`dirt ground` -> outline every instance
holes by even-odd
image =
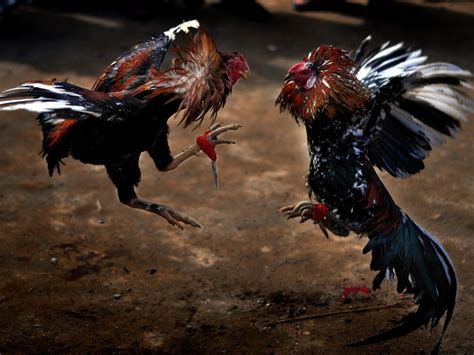
[[[366,14],[363,5],[351,4],[337,12],[293,13],[288,0],[261,1],[273,14],[273,21],[263,23],[230,16],[208,6],[198,11],[198,17],[214,36],[222,49],[244,52],[252,69],[251,80],[239,83],[218,120],[244,126],[235,136],[239,144],[220,148],[220,189],[214,189],[207,157],[194,158],[175,172],[159,173],[148,156],[141,157],[142,181],[138,192],[145,197],[170,205],[196,218],[205,226],[203,230],[175,230],[158,217],[121,206],[103,168],[67,160],[62,175],[49,178],[40,152],[40,132],[33,114],[25,112],[1,113],[0,123],[0,352],[92,352],[96,351],[186,353],[429,353],[441,332],[422,329],[400,339],[361,348],[349,348],[345,345],[390,327],[409,310],[397,308],[365,313],[352,313],[273,326],[268,323],[290,317],[388,304],[398,301],[393,281],[374,294],[344,302],[340,301],[344,287],[370,285],[375,274],[369,270],[369,256],[360,254],[366,240],[351,237],[326,239],[311,223],[288,222],[276,212],[278,207],[307,198],[303,179],[308,165],[304,129],[273,106],[287,68],[318,44],[329,43],[351,50],[370,32],[378,40],[406,41],[416,47],[422,47],[432,60],[448,60],[474,72],[474,3],[397,3],[376,16]],[[101,10],[50,10],[24,6],[0,22],[0,91],[31,79],[67,78],[72,82],[90,88],[102,68],[130,46],[181,21],[186,14],[162,15],[146,22],[130,19],[116,12]],[[384,181],[399,204],[442,241],[456,264],[460,284],[457,309],[445,338],[443,351],[452,354],[474,353],[474,238],[473,123],[469,124],[459,137],[432,153],[422,174],[400,182],[382,173]],[[175,152],[189,144],[198,132],[179,128],[172,119],[171,144]]]

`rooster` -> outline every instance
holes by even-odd
[[[442,337],[451,319],[455,305],[457,281],[454,267],[446,251],[437,239],[413,221],[394,201],[375,171],[374,166],[398,178],[406,178],[424,169],[424,161],[432,147],[441,145],[447,137],[453,137],[474,109],[471,97],[473,77],[471,73],[449,63],[425,63],[427,59],[419,50],[412,50],[402,43],[391,46],[389,42],[370,49],[370,36],[361,43],[352,59],[347,52],[329,45],[323,45],[309,53],[303,60],[292,66],[284,80],[284,85],[276,101],[282,111],[288,111],[297,121],[305,125],[310,159],[309,173],[307,178],[310,200],[279,209],[290,218],[300,217],[302,222],[312,220],[320,226],[326,236],[329,230],[340,236],[347,236],[351,231],[369,238],[363,252],[372,254],[371,269],[378,272],[373,282],[373,290],[378,289],[385,278],[397,277],[397,292],[412,293],[418,306],[416,311],[408,315],[394,328],[360,341],[356,345],[370,344],[404,335],[430,322],[433,328],[446,315],[441,336],[434,350],[439,350]]]
[[[120,202],[130,207],[152,212],[162,217],[172,225],[183,229],[183,224],[200,227],[198,222],[168,206],[144,200],[137,195],[134,188],[140,182],[139,156],[146,150],[160,171],[173,170],[186,160],[202,150],[212,159],[215,173],[216,145],[235,143],[231,141],[219,139],[219,135],[230,130],[237,130],[241,125],[214,125],[193,144],[179,154],[172,157],[168,143],[168,118],[183,110],[181,122],[185,128],[194,123],[199,125],[209,112],[213,123],[218,111],[225,105],[226,99],[239,79],[248,77],[249,67],[243,55],[235,52],[227,53],[218,51],[214,41],[202,28],[193,36],[187,34],[189,45],[178,48],[174,42],[177,33],[188,33],[199,26],[198,21],[188,21],[140,44],[123,54],[107,67],[90,91],[67,82],[49,81],[27,82],[0,94],[0,110],[24,109],[40,113],[38,118],[43,134],[43,155],[46,159],[50,177],[56,169],[59,174],[62,160],[69,156],[88,164],[104,165],[109,176],[117,189]],[[168,70],[159,70],[171,44],[175,46],[173,62]]]

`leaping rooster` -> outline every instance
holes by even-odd
[[[225,105],[226,99],[239,79],[248,77],[249,68],[243,55],[235,52],[225,53],[218,51],[212,38],[202,28],[193,36],[188,47],[175,48],[173,61],[169,70],[159,70],[170,46],[179,32],[186,33],[199,27],[198,21],[189,21],[137,45],[110,64],[96,82],[91,91],[66,82],[48,81],[26,82],[15,88],[4,91],[0,96],[0,110],[24,109],[41,113],[38,118],[43,132],[43,154],[46,159],[50,177],[56,168],[59,174],[61,160],[69,156],[84,163],[105,165],[108,174],[118,191],[119,200],[128,206],[156,213],[173,225],[183,229],[183,224],[200,227],[197,221],[167,206],[147,201],[136,195],[134,188],[140,181],[139,157],[142,152],[147,151],[160,171],[168,171],[176,168],[187,159],[203,150],[212,159],[215,175],[216,145],[234,143],[230,141],[219,139],[219,135],[230,130],[236,130],[241,126],[236,124],[226,126],[214,125],[204,134],[196,139],[196,143],[173,157],[168,144],[168,119],[179,111],[183,110],[181,123],[186,127],[194,123],[199,125],[208,112],[213,122],[219,110]]]
[[[401,43],[394,45],[387,43],[368,51],[370,36],[360,46],[352,59],[346,51],[325,44],[310,52],[305,58],[290,69],[277,102],[282,111],[289,111],[295,119],[305,125],[310,157],[309,173],[307,178],[311,201],[305,201],[293,206],[286,206],[280,210],[290,218],[301,217],[302,221],[313,219],[327,236],[327,229],[340,236],[347,236],[351,231],[370,238],[363,252],[372,252],[371,270],[379,271],[373,282],[373,289],[379,288],[384,278],[397,276],[397,292],[413,293],[418,309],[404,318],[397,327],[356,343],[359,345],[373,343],[404,335],[430,322],[433,328],[446,315],[442,334],[433,351],[439,351],[442,337],[451,319],[455,305],[457,282],[454,267],[446,251],[437,239],[413,221],[393,200],[374,169],[378,167],[395,177],[406,178],[424,169],[424,161],[433,146],[440,146],[447,137],[453,137],[470,114],[474,113],[472,94],[473,74],[452,64],[444,63],[426,64],[420,50],[412,50]]]

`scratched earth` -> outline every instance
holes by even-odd
[[[197,219],[205,226],[203,230],[176,230],[156,216],[121,206],[103,168],[67,160],[61,176],[49,178],[40,152],[40,132],[32,114],[24,112],[0,113],[0,352],[34,352],[153,351],[167,353],[429,353],[441,330],[421,329],[401,339],[357,349],[345,345],[390,327],[410,308],[394,308],[363,313],[348,313],[275,325],[271,322],[288,318],[390,304],[401,301],[391,282],[375,293],[341,299],[345,287],[370,286],[374,273],[369,270],[369,256],[360,254],[366,241],[355,237],[326,239],[314,225],[287,221],[276,212],[278,207],[307,198],[303,179],[308,165],[304,130],[273,106],[287,68],[311,49],[324,42],[350,49],[371,32],[377,40],[405,41],[422,48],[433,60],[450,61],[474,72],[474,5],[467,2],[396,3],[378,15],[366,13],[364,4],[352,3],[339,10],[300,14],[292,11],[288,0],[261,1],[273,14],[273,20],[265,23],[230,16],[210,6],[200,9],[197,16],[215,37],[221,49],[240,51],[246,55],[252,70],[251,80],[239,83],[218,120],[227,123],[241,123],[243,128],[233,135],[239,144],[220,148],[220,189],[214,189],[207,157],[194,158],[176,171],[160,174],[146,155],[141,158],[142,182],[138,190],[142,196],[173,206]],[[0,91],[30,79],[64,79],[89,88],[103,68],[125,49],[149,36],[166,29],[191,15],[174,13],[140,21],[103,8],[89,9],[22,7],[0,22]],[[474,350],[474,206],[473,153],[474,123],[466,126],[460,137],[432,153],[423,172],[410,180],[399,181],[381,174],[393,197],[421,224],[439,237],[454,260],[460,281],[458,306],[442,347],[446,353],[471,354]],[[192,142],[198,131],[184,130],[171,120],[171,144],[175,153]]]

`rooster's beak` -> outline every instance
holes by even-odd
[[[246,80],[248,79],[250,75],[250,71],[247,69],[242,71],[241,70],[240,74],[242,78]]]

